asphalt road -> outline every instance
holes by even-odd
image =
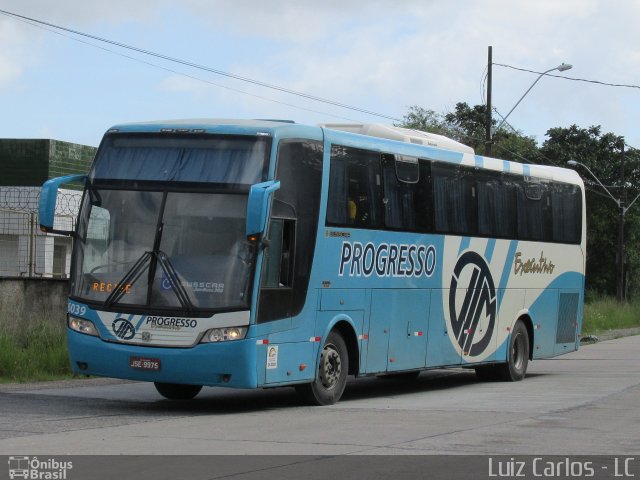
[[[351,380],[340,403],[329,407],[308,407],[300,404],[292,388],[252,391],[206,388],[192,402],[172,402],[161,398],[151,384],[100,380],[81,380],[40,385],[0,386],[0,455],[138,454],[171,455],[199,454],[318,455],[371,454],[394,455],[422,454],[515,455],[640,455],[640,335],[584,346],[577,352],[554,359],[532,362],[526,380],[515,383],[482,383],[471,370],[443,370],[423,372],[416,381],[403,381],[368,378]]]

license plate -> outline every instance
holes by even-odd
[[[130,367],[136,369],[156,371],[159,371],[161,366],[160,359],[153,358],[139,357],[130,357]]]

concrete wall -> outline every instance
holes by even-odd
[[[27,278],[23,279],[9,278],[0,278],[0,329],[12,333],[19,333],[29,330],[43,321],[49,322],[63,326],[66,321],[68,287],[68,281],[53,279],[39,279]]]

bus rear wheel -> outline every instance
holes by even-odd
[[[510,381],[519,381],[524,379],[527,369],[530,351],[529,336],[527,328],[521,320],[516,322],[510,337],[508,347],[507,362],[495,365],[482,365],[475,368],[476,374],[479,379],[487,381],[495,380]]]
[[[514,327],[510,338],[508,356],[508,361],[503,367],[503,379],[507,381],[519,381],[525,378],[529,357],[529,336],[527,328],[520,319]]]
[[[178,384],[168,383],[154,382],[156,390],[164,397],[171,400],[188,400],[192,399],[201,391],[202,387],[201,385]]]
[[[315,378],[312,383],[296,385],[296,390],[303,400],[308,403],[314,405],[328,405],[335,404],[341,397],[345,388],[349,368],[348,361],[348,353],[346,345],[341,335],[337,331],[332,331],[327,337],[322,349]]]

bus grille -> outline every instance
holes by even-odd
[[[574,343],[576,341],[577,319],[579,300],[579,293],[560,293],[557,330],[556,337],[556,344]]]

